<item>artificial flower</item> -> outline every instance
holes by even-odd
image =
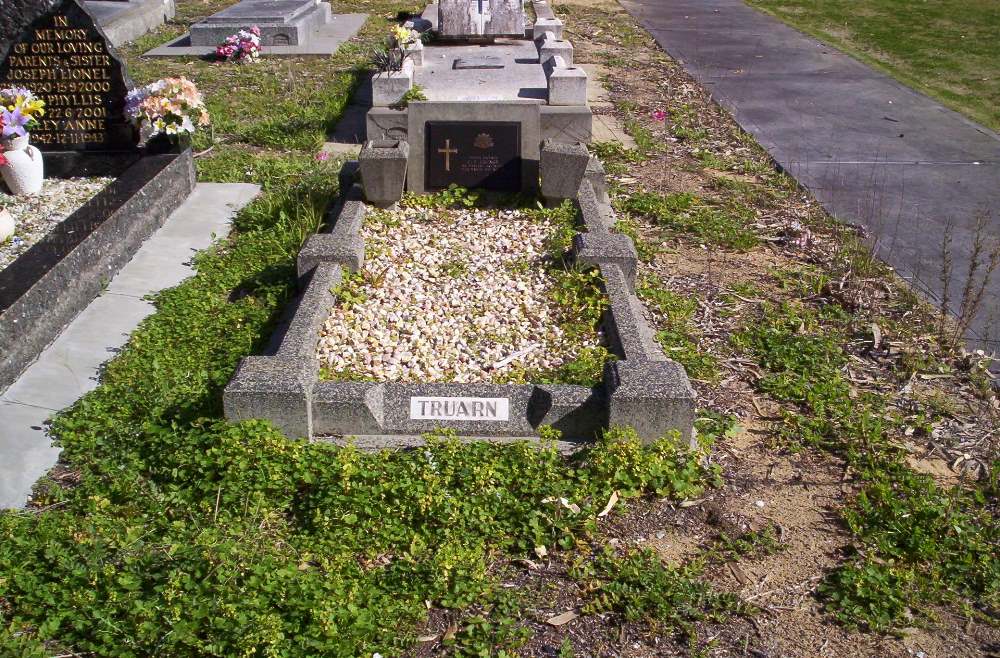
[[[3,137],[16,137],[24,136],[27,132],[25,128],[29,121],[29,117],[25,116],[19,108],[12,110],[4,110],[0,111],[3,118],[3,124],[2,133]]]

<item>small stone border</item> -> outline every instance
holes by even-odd
[[[0,272],[0,392],[10,386],[19,375],[104,288],[118,270],[128,262],[140,246],[193,191],[195,183],[195,171],[190,148],[162,154],[123,154],[105,157],[71,153],[46,153],[46,164],[50,178],[71,175],[111,175],[116,179]]]
[[[633,292],[638,259],[631,239],[613,230],[615,214],[608,200],[603,168],[581,145],[545,144],[541,156],[543,194],[551,204],[568,197],[577,201],[584,229],[575,236],[573,252],[577,261],[599,268],[610,304],[603,323],[610,350],[621,359],[606,366],[601,384],[592,388],[570,385],[419,383],[321,381],[315,352],[321,328],[335,302],[333,291],[346,272],[358,272],[365,258],[361,230],[366,210],[360,185],[354,184],[357,163],[349,163],[341,174],[341,189],[348,190],[332,211],[331,230],[308,238],[298,257],[298,273],[304,290],[275,335],[267,355],[245,357],[223,395],[226,418],[235,421],[257,418],[269,419],[288,437],[358,436],[366,448],[410,446],[415,435],[446,427],[465,437],[535,437],[543,424],[561,430],[566,441],[590,441],[610,425],[632,425],[643,440],[652,441],[675,429],[686,442],[692,439],[695,394],[682,367],[666,357],[644,319],[643,306]],[[505,400],[510,412],[507,419],[428,420],[411,418],[411,398],[468,398]]]

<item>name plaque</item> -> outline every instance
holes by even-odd
[[[438,397],[410,397],[410,416],[411,420],[487,421],[508,421],[510,414],[509,398]]]

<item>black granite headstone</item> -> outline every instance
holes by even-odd
[[[124,114],[125,98],[131,86],[123,63],[89,11],[78,0],[42,1],[20,0],[0,0],[0,48],[7,47],[0,55],[0,87],[25,87],[46,102],[46,114],[31,134],[31,142],[42,151],[136,151],[137,133]]]
[[[519,122],[488,122],[432,121],[426,123],[426,146],[425,179],[427,189],[442,189],[454,184],[469,188],[480,188],[509,191],[520,191],[522,181],[521,168],[522,164],[520,126]]]

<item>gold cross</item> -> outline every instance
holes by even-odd
[[[450,145],[450,139],[446,139],[445,149],[438,149],[438,152],[445,155],[445,170],[450,172],[450,156],[453,154],[458,155],[458,149],[452,149]]]

